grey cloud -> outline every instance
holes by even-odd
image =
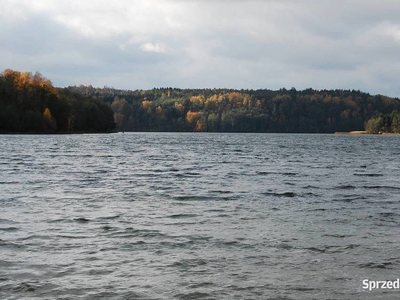
[[[398,52],[400,47],[400,2],[387,0],[347,0],[263,1],[153,0],[151,4],[135,9],[139,2],[129,1],[129,13],[122,11],[122,4],[107,14],[106,22],[102,21],[101,14],[107,12],[106,8],[94,6],[86,21],[84,12],[76,11],[78,23],[68,24],[75,13],[73,6],[68,7],[68,12],[60,23],[60,17],[55,17],[55,12],[62,13],[52,1],[52,9],[33,10],[26,9],[24,17],[19,20],[18,14],[9,20],[0,19],[0,67],[27,71],[40,71],[57,85],[87,84],[114,86],[118,88],[150,88],[160,86],[193,87],[285,88],[354,88],[373,93],[400,95],[397,80],[400,75]],[[152,5],[166,5],[153,11]],[[90,34],[85,34],[84,27],[90,28]]]

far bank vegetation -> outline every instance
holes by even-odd
[[[385,133],[396,134],[400,134],[400,113],[396,110],[389,114],[380,114],[377,116],[368,120],[365,126],[365,128],[366,132],[374,134]]]
[[[39,73],[34,74],[6,69],[0,76],[0,133],[63,133],[86,132],[112,132],[116,126],[117,131],[225,132],[326,133],[360,131],[365,130],[369,133],[399,133],[399,123],[400,99],[380,95],[372,95],[356,90],[321,90],[307,89],[303,90],[289,89],[272,90],[266,89],[252,90],[155,88],[151,90],[120,90],[108,87],[96,88],[89,86],[73,86],[65,88],[57,88]]]
[[[110,132],[114,130],[115,126],[112,109],[106,104],[92,97],[73,92],[69,90],[55,88],[50,81],[39,73],[20,72],[7,69],[0,76],[0,133],[67,133],[90,132]]]
[[[66,89],[72,92],[93,97],[111,106],[118,131],[191,131],[214,132],[231,132],[326,133],[356,131],[363,131],[370,119],[380,114],[386,115],[395,110],[400,110],[400,99],[379,95],[373,95],[355,90],[319,90],[309,89],[303,90],[289,89],[272,90],[196,89],[159,88],[149,90],[120,90],[106,87],[102,88],[95,88],[91,86],[73,86]]]

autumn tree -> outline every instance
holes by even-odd
[[[88,98],[83,96],[78,96],[79,100],[68,91],[60,89],[62,93],[52,85],[51,81],[42,76],[40,73],[20,72],[9,69],[6,69],[0,76],[0,132],[20,132],[43,133],[68,132],[74,131],[77,125],[87,122],[82,119],[82,114],[80,110],[83,102],[92,101],[98,109],[108,116],[101,115],[100,123],[104,125],[97,128],[109,128],[106,130],[112,130],[114,123],[111,108],[97,100],[88,100]],[[84,132],[87,128],[81,127]]]
[[[43,113],[43,118],[45,131],[50,133],[55,132],[57,128],[56,123],[52,116],[51,111],[50,112],[49,108],[46,108]]]

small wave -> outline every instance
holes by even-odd
[[[237,241],[225,241],[221,243],[228,246],[232,245],[236,245],[240,243]]]
[[[0,218],[0,223],[17,224],[16,223],[16,222],[11,220],[5,219]]]
[[[315,209],[310,210],[312,211],[327,211],[327,209],[323,208],[317,208]]]
[[[7,261],[3,260],[0,259],[0,267],[4,268],[9,267],[11,267],[17,264],[16,262]],[[1,239],[0,242],[1,244]]]
[[[0,239],[0,247],[6,248],[17,249],[23,248],[26,246],[18,244],[10,242],[5,241]]]
[[[92,173],[97,174],[103,174],[111,172],[109,170],[97,169],[99,170],[94,170],[94,172]]]
[[[315,247],[308,247],[303,249],[308,250],[313,252],[324,253],[325,253],[327,249],[326,248],[322,249]]]
[[[78,223],[86,223],[90,222],[90,220],[86,218],[82,217],[78,218],[75,218],[74,221]]]
[[[244,246],[243,244],[236,240],[218,240],[214,242],[217,247],[226,248],[235,247],[239,247],[243,248]]]
[[[206,210],[206,212],[209,212],[222,213],[226,211],[223,209],[209,209],[211,210]]]
[[[333,200],[331,201],[340,202],[350,202],[358,200],[364,200],[368,198],[364,196],[352,195],[339,195],[341,196],[336,196],[340,198],[331,199]]]
[[[75,221],[70,219],[60,218],[62,219],[58,219],[48,220],[47,223],[69,223]]]
[[[16,240],[21,241],[25,241],[35,239],[45,240],[49,239],[49,236],[42,235],[38,235],[34,234],[33,235],[25,236],[26,237],[21,237]]]
[[[303,187],[305,189],[322,189],[320,187],[312,185],[308,185]]]
[[[89,237],[90,236],[84,236],[68,235],[56,235],[57,238],[70,239],[85,239]]]
[[[19,184],[22,182],[14,181],[0,181],[0,185],[5,184],[10,184],[8,185],[15,184]]]
[[[273,172],[259,171],[257,171],[256,174],[259,175],[271,175],[276,173]]]
[[[108,247],[106,248],[102,248],[98,251],[102,252],[115,251],[119,249],[115,247]]]
[[[110,274],[114,272],[114,270],[104,269],[93,269],[86,271],[86,274],[89,275],[98,275],[98,276],[102,275],[106,275]]]
[[[379,215],[385,218],[399,217],[400,215],[399,213],[391,212],[385,212],[383,213],[379,213]]]
[[[134,242],[130,242],[129,244],[125,244],[125,246],[126,248],[130,248],[142,245],[146,245],[148,243],[144,242],[146,241],[141,240]]]
[[[167,172],[170,170],[162,169],[153,169],[152,172],[157,173],[162,173]]]
[[[367,177],[381,177],[385,175],[382,174],[368,174],[360,173],[362,174],[358,173],[355,173],[354,176]]]
[[[121,215],[115,215],[115,216],[99,217],[98,216],[97,220],[114,220],[120,218]]]
[[[280,244],[276,245],[276,248],[281,249],[287,250],[291,250],[295,248],[295,247],[286,243],[278,243]]]
[[[285,192],[281,193],[269,192],[265,192],[260,194],[267,196],[284,197],[295,197],[297,194],[293,192]]]
[[[30,283],[22,283],[13,288],[13,291],[18,292],[33,292],[37,290],[37,287]]]
[[[341,190],[345,190],[356,189],[356,187],[352,185],[339,185],[339,186],[332,188],[334,189]]]
[[[201,266],[207,265],[207,261],[203,259],[185,259],[175,262],[169,266],[175,267],[184,268],[186,269]]]
[[[111,233],[110,237],[119,237],[126,238],[139,237],[144,238],[142,237],[151,238],[156,238],[167,237],[166,235],[157,230],[138,229],[134,229],[134,228],[129,227],[125,229],[126,230]]]
[[[216,218],[232,218],[232,215],[228,214],[219,214],[214,217]]]
[[[298,291],[302,291],[306,292],[309,291],[313,291],[316,289],[314,288],[302,286],[295,286],[293,287],[289,287],[285,290]]]
[[[392,264],[391,262],[375,263],[369,262],[371,263],[367,263],[361,264],[358,266],[361,268],[370,268],[374,269],[376,268],[381,269],[385,269]]]
[[[392,186],[364,186],[363,188],[367,189],[378,190],[385,190],[400,191],[400,187]]]
[[[360,247],[360,245],[358,244],[350,244],[346,246],[345,245],[345,249],[354,249]]]
[[[204,299],[210,299],[212,298],[210,294],[202,292],[192,292],[194,293],[182,294],[178,294],[174,295],[174,297],[182,300],[187,300]]]
[[[111,226],[106,225],[104,226],[103,226],[100,228],[106,231],[109,231],[115,229]]]
[[[5,228],[0,228],[0,231],[12,232],[17,231],[20,229],[16,227],[7,227]]]
[[[290,176],[294,176],[298,175],[298,173],[292,172],[280,172],[264,171],[258,171],[257,170],[256,175],[263,175],[261,176],[270,175],[277,175]]]
[[[205,196],[198,196],[192,195],[194,196],[188,195],[182,195],[180,196],[176,196],[172,197],[176,200],[181,201],[207,201],[216,200],[221,199],[217,197]]]
[[[215,285],[214,283],[210,282],[205,281],[207,282],[203,282],[195,283],[190,285],[189,288],[195,289],[196,288],[202,288],[211,286]]]
[[[209,236],[199,236],[191,235],[186,237],[188,238],[188,239],[192,241],[209,241],[213,239],[213,237]]]
[[[179,242],[167,241],[163,241],[159,243],[164,249],[164,247],[168,249],[183,249],[192,247],[193,243],[192,241],[186,242]]]
[[[209,192],[213,193],[224,194],[230,194],[234,193],[232,191],[220,190],[212,190]]]
[[[186,214],[182,213],[180,214],[175,214],[167,216],[169,218],[177,219],[186,218],[191,218],[199,216],[196,214]]]
[[[323,237],[330,237],[339,238],[343,238],[351,236],[352,235],[338,234],[324,234]]]
[[[173,175],[176,177],[200,177],[201,175],[200,173],[196,172],[187,172],[183,173],[177,173]]]
[[[328,254],[341,253],[346,249],[352,249],[357,247],[360,245],[355,244],[351,244],[345,247],[336,245],[331,245],[316,247],[315,246],[311,247],[306,247],[302,249],[306,250],[319,253],[326,253]]]
[[[310,192],[306,193],[301,194],[302,196],[307,197],[321,197],[321,195],[319,194],[317,194]]]

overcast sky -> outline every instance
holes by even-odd
[[[219,87],[230,88],[261,88],[278,89],[284,87],[327,89],[337,88],[358,89],[375,94],[382,94],[400,97],[400,0],[177,0],[0,0],[0,68],[34,72],[38,71],[51,80],[55,86],[81,85],[106,86],[127,89],[150,89],[154,87],[207,88]]]

